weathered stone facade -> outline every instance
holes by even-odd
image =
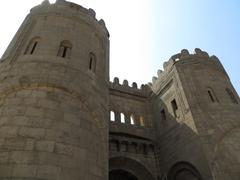
[[[54,5],[45,0],[42,4],[33,8],[18,31],[1,59],[0,70],[0,179],[9,180],[101,180],[197,180],[240,180],[240,102],[239,97],[233,87],[227,74],[216,56],[209,57],[207,53],[199,49],[195,49],[195,53],[190,55],[187,49],[171,57],[169,61],[164,64],[164,71],[158,70],[158,77],[153,77],[153,82],[138,88],[136,82],[130,87],[125,79],[122,85],[116,77],[113,82],[109,82],[109,35],[103,20],[98,21],[95,17],[95,12],[91,9],[86,9],[76,4],[62,0],[58,0]]]

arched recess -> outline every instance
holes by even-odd
[[[215,147],[214,157],[212,163],[211,162],[212,165],[213,175],[215,179],[233,179],[237,177],[239,177],[240,157],[240,140],[239,142],[240,136],[240,128],[238,127],[230,130],[221,137],[220,140]]]
[[[109,172],[109,180],[138,180],[136,176],[135,176],[129,172],[124,170],[113,170]]]
[[[41,39],[38,35],[37,37],[32,38],[27,47],[25,50],[24,54],[34,54],[36,50],[37,46],[38,46]]]
[[[113,173],[119,173],[119,177],[121,177],[121,175],[125,176],[125,177],[130,179],[128,180],[155,180],[155,178],[153,176],[144,165],[137,161],[126,157],[118,156],[120,157],[116,157],[110,158],[109,162],[109,180],[115,180],[110,178],[114,176]],[[115,175],[116,177],[116,174]]]
[[[72,43],[71,42],[67,40],[62,40],[64,41],[61,41],[58,51],[57,57],[58,56],[64,58],[70,58],[71,54],[72,47]]]
[[[197,169],[191,164],[187,162],[177,162],[177,163],[173,165],[168,173],[167,178],[169,180],[203,180],[203,179],[201,175]]]

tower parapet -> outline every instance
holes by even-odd
[[[61,29],[69,29],[69,34],[72,29],[72,33],[77,32],[76,30],[77,24],[84,24],[86,30],[89,28],[94,29],[95,33],[94,36],[98,36],[99,39],[104,39],[105,37],[109,38],[109,33],[106,27],[104,20],[100,19],[99,21],[96,17],[96,14],[94,10],[90,8],[88,9],[81,6],[77,4],[63,0],[59,0],[52,4],[50,4],[48,0],[44,0],[41,4],[36,6],[32,8],[17,32],[9,45],[1,58],[1,62],[8,60],[6,59],[11,59],[11,62],[15,61],[21,53],[23,47],[25,48],[24,40],[28,38],[33,34],[34,29],[42,27],[43,23],[50,19],[54,20],[51,28],[57,36]],[[59,28],[55,30],[54,26]],[[101,44],[105,44],[102,41]],[[55,19],[58,18],[58,20]]]
[[[195,48],[195,52],[192,54],[191,55],[187,49],[184,49],[179,53],[172,56],[171,57],[168,61],[164,62],[163,67],[164,70],[158,70],[157,73],[157,77],[155,76],[152,77],[152,82],[148,83],[149,85],[155,93],[159,90],[159,86],[163,85],[166,78],[167,78],[174,67],[176,63],[197,63],[196,60],[199,63],[207,63],[215,69],[219,70],[217,71],[222,71],[226,76],[227,74],[219,60],[215,55],[209,56],[210,55],[206,52],[198,48]]]
[[[133,82],[131,87],[130,85],[129,87],[129,84],[127,80],[123,80],[123,82],[121,85],[119,82],[119,78],[117,77],[115,77],[113,81],[114,82],[110,82],[110,89],[116,90],[126,93],[130,94],[135,95],[146,97],[148,97],[151,92],[151,88],[146,84],[142,84],[139,89],[138,86],[136,82]]]
[[[66,18],[66,13],[68,13],[70,17],[71,16],[79,18],[89,18],[88,21],[90,20],[101,26],[103,29],[108,35],[109,37],[109,34],[104,21],[103,19],[98,20],[96,17],[96,12],[91,8],[88,9],[82,6],[75,3],[64,0],[57,0],[54,4],[50,4],[48,0],[44,0],[40,5],[34,7],[29,11],[32,13],[37,13],[35,14],[42,13],[43,13],[42,9],[43,10],[44,8],[44,12],[45,14],[46,12],[57,13],[60,17],[63,13]],[[54,11],[49,9],[51,6],[57,6],[57,7]],[[64,11],[62,11],[63,9],[64,7]],[[46,8],[47,6],[48,8]]]

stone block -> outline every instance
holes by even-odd
[[[33,150],[34,149],[35,141],[34,139],[27,139],[26,142],[25,146],[25,150]]]
[[[36,154],[35,152],[27,151],[13,151],[11,153],[10,151],[9,160],[10,163],[23,164],[30,164],[34,163],[35,157],[36,159]]]
[[[25,116],[26,115],[27,116],[31,116],[29,117],[33,116],[40,117],[44,117],[44,110],[38,107],[28,107],[26,110]]]
[[[10,152],[0,152],[0,162],[2,163],[6,163],[8,161],[9,153]],[[1,174],[1,173],[0,172],[0,174]]]
[[[43,166],[39,166],[37,172],[37,177],[40,178],[54,179],[58,179],[60,178],[61,168],[57,166],[53,166],[41,165]]]
[[[54,141],[50,141],[43,140],[39,141],[36,141],[35,145],[35,149],[38,151],[42,151],[53,152],[54,148],[55,141],[54,143]]]
[[[5,138],[16,137],[18,133],[19,128],[15,126],[4,126],[0,127],[0,137],[4,138],[5,136]]]
[[[29,178],[32,177],[32,178],[35,177],[36,177],[37,171],[37,166],[35,165],[17,165],[13,166],[12,174],[13,178],[14,176],[19,177]]]
[[[12,173],[13,165],[0,165],[0,178],[2,179],[7,177],[11,177],[12,175]]]
[[[61,154],[63,154],[71,156],[73,153],[73,146],[61,143],[56,143],[54,149],[55,152]]]
[[[22,127],[19,129],[19,133],[18,133],[20,136],[32,138],[39,139],[43,138],[45,135],[45,129],[43,128],[34,128],[26,127]]]

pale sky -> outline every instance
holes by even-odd
[[[158,69],[162,69],[163,62],[167,60],[173,55],[186,48],[191,54],[197,46],[211,55],[216,55],[221,61],[229,75],[232,82],[238,93],[240,93],[240,82],[239,84],[240,75],[239,71],[240,63],[238,52],[240,52],[240,38],[239,34],[240,30],[240,2],[236,0],[221,1],[217,0],[203,0],[199,1],[193,0],[72,0],[72,2],[79,4],[85,7],[94,9],[98,20],[103,18],[110,33],[110,75],[111,81],[116,75],[122,81],[127,78],[130,85],[135,81],[138,85],[145,84],[151,81],[152,76],[156,76]],[[1,24],[0,33],[0,56],[1,56],[25,17],[33,6],[40,4],[43,0],[6,0],[1,2],[0,11],[0,20]],[[56,0],[50,0],[51,4]]]

